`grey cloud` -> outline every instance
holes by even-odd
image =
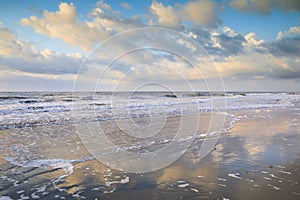
[[[275,77],[282,79],[300,79],[300,69],[297,70],[297,71],[286,69],[278,69],[274,71],[274,72]]]
[[[208,29],[188,29],[197,35],[196,41],[211,55],[215,55],[226,56],[235,55],[243,53],[244,48],[243,43],[245,40],[244,36],[237,34],[233,35],[229,35],[223,32],[218,32],[215,36],[212,31]],[[220,44],[220,47],[216,47],[214,43],[217,42]]]
[[[188,1],[183,4],[178,3],[174,6],[164,4],[161,2],[154,0],[149,8],[150,16],[149,25],[157,25],[161,26],[174,28],[178,29],[182,26],[183,22],[189,22],[196,26],[214,27],[220,24],[221,21],[218,16],[218,13],[220,9],[220,5],[215,2],[211,0],[192,0]]]
[[[288,11],[300,11],[300,1],[298,0],[231,0],[230,2],[230,6],[238,10],[245,12],[258,12],[262,14],[269,14],[271,9],[274,8],[283,10]]]
[[[242,43],[246,41],[245,40],[243,36],[239,35],[231,37],[224,34],[223,34],[219,36],[221,46],[223,47],[223,55],[228,56],[234,54],[239,54],[243,52],[243,47]]]
[[[82,59],[80,55],[68,55],[60,53],[57,53],[47,49],[42,51],[36,49],[34,45],[20,40],[9,30],[0,26],[0,66],[2,70],[17,70],[25,72],[40,74],[76,74],[77,70],[81,63]]]
[[[186,27],[182,26],[180,30],[186,33],[192,32],[195,36],[195,40],[201,45],[215,61],[220,63],[231,62],[225,59],[229,57],[235,57],[239,58],[248,57],[253,53],[259,55],[262,60],[258,58],[254,58],[249,65],[249,58],[242,60],[240,64],[245,66],[255,64],[262,68],[256,69],[254,67],[248,70],[243,69],[243,66],[236,70],[229,67],[233,74],[245,74],[251,76],[259,74],[279,78],[285,78],[297,76],[298,71],[296,63],[290,63],[287,69],[283,69],[274,64],[272,60],[265,59],[264,56],[270,54],[275,57],[287,58],[285,57],[299,58],[300,52],[299,38],[284,39],[271,43],[262,43],[258,41],[251,42],[247,37],[236,33],[230,29],[225,31],[216,30],[199,27]],[[32,49],[27,43],[23,46],[17,45],[15,49],[15,55],[23,55],[16,58],[1,57],[1,63],[11,67],[13,69],[32,73],[51,74],[72,74],[77,73],[77,67],[81,64],[81,59],[53,53],[48,58],[43,60],[43,55],[37,50]],[[87,25],[97,29],[107,29],[108,35],[126,30],[132,28],[141,27],[145,25],[140,17],[124,19],[116,13],[106,4],[102,2],[91,12],[92,21],[84,25],[85,29]],[[121,39],[113,42],[116,47],[116,50],[133,49],[144,44],[149,44],[149,40],[158,47],[168,47],[168,49],[177,49],[179,45],[174,43],[179,39],[169,35],[171,39],[167,41],[160,38],[167,38],[146,32],[138,37],[134,34],[130,37]],[[140,56],[131,57],[131,63],[118,63],[119,65],[114,68],[118,71],[126,72],[132,62],[139,63],[143,62],[143,54],[137,54]],[[73,11],[73,5],[64,5],[64,9]],[[161,57],[153,57],[152,59],[158,62],[161,60]],[[182,49],[187,50],[191,50],[186,46],[182,45]],[[85,38],[96,42],[95,38]],[[30,21],[38,21],[45,19],[35,19]],[[77,17],[76,12],[71,16]],[[89,43],[83,46],[87,47],[91,44]],[[165,55],[166,59],[173,60]],[[106,58],[101,57],[102,61]],[[63,37],[69,37],[64,34]],[[75,25],[72,29],[77,27]],[[267,69],[273,69],[270,71]]]
[[[265,46],[269,51],[271,53],[275,56],[279,57],[280,56],[294,56],[299,57],[300,53],[300,37],[297,37],[293,38],[287,38],[266,44],[265,45]]]
[[[82,59],[76,58],[72,58],[62,55],[58,56],[53,56],[49,59],[41,60],[33,57],[30,59],[19,57],[14,58],[10,57],[0,57],[0,62],[2,66],[3,69],[8,68],[11,70],[18,70],[24,72],[39,74],[50,74],[55,75],[72,74],[76,74],[79,67],[82,62]]]

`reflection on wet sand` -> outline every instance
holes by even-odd
[[[299,152],[300,132],[298,123],[300,116],[296,111],[278,110],[274,111],[262,110],[258,112],[252,110],[234,113],[239,120],[235,122],[234,127],[227,132],[222,134],[217,144],[210,154],[203,159],[199,159],[198,153],[201,146],[201,137],[197,139],[183,156],[171,165],[155,172],[139,174],[128,173],[111,169],[97,161],[85,150],[77,136],[71,134],[60,134],[60,142],[49,134],[50,130],[46,128],[37,128],[32,132],[23,130],[22,134],[17,134],[18,137],[11,137],[16,130],[2,130],[0,135],[2,156],[0,160],[0,195],[9,196],[14,199],[38,198],[49,199],[83,199],[168,199],[300,199],[300,156]],[[71,127],[58,126],[54,128],[57,133],[66,133],[62,129]],[[30,145],[34,141],[43,145]],[[25,162],[30,159],[35,162]]]

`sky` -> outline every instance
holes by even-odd
[[[34,91],[111,90],[151,90],[155,88],[175,90],[250,91],[300,91],[300,0],[165,0],[149,0],[139,1],[119,0],[103,1],[87,0],[83,1],[77,0],[70,1],[56,0],[47,1],[33,0],[1,0],[0,5],[0,91]]]

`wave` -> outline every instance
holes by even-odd
[[[0,100],[8,100],[21,99],[25,99],[28,97],[18,96],[0,96]]]
[[[125,118],[139,118],[154,115],[165,115],[170,116],[175,115],[199,113],[224,111],[224,106],[223,101],[226,101],[226,111],[257,109],[269,109],[281,107],[293,106],[300,103],[300,96],[295,94],[279,93],[246,93],[232,93],[225,96],[220,95],[209,97],[204,95],[209,93],[197,93],[198,96],[190,96],[191,93],[184,93],[176,94],[176,98],[172,96],[166,97],[171,93],[149,93],[145,92],[132,95],[128,93],[119,93],[112,95],[109,93],[96,93],[93,96],[88,93],[82,93],[70,95],[70,93],[47,94],[43,93],[23,94],[10,94],[5,101],[0,101],[0,129],[18,128],[36,126],[42,126],[54,124],[61,124],[93,121],[110,120]],[[27,98],[21,100],[14,97]]]

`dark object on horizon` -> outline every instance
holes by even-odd
[[[177,98],[178,97],[174,94],[169,94],[165,95],[165,97]]]
[[[39,101],[33,100],[26,100],[22,101],[19,101],[19,103],[37,103]]]

